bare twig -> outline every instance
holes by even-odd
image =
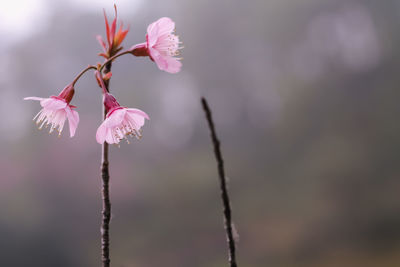
[[[221,197],[222,197],[223,207],[224,221],[229,251],[229,262],[231,267],[237,267],[235,256],[235,243],[233,235],[233,229],[232,214],[230,205],[229,196],[227,189],[224,169],[224,165],[222,156],[220,148],[220,142],[217,137],[214,124],[212,118],[211,110],[210,109],[205,98],[201,99],[202,104],[209,127],[215,155],[218,166],[218,170],[220,183]]]
[[[109,194],[109,178],[110,180],[109,172],[108,149],[108,143],[104,142],[102,146],[101,172],[102,182],[102,197],[103,203],[102,218],[101,233],[102,255],[102,261],[103,267],[110,267],[109,244],[110,244],[109,237],[109,227],[111,216],[111,204]],[[104,70],[104,74],[105,74],[111,71],[111,61],[106,66]],[[103,119],[107,118],[106,117],[106,110],[103,104],[102,115]],[[108,92],[109,90],[109,79],[104,83]]]

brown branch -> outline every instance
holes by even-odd
[[[82,70],[75,78],[72,83],[72,86],[76,85],[75,84],[81,77],[84,73],[91,69],[96,70],[96,67],[92,65],[89,65],[89,66]]]
[[[109,244],[110,244],[109,237],[109,227],[111,216],[111,206],[109,194],[109,178],[110,180],[109,172],[108,149],[108,143],[104,142],[102,146],[101,170],[102,184],[102,199],[103,203],[102,218],[101,233],[102,255],[102,267],[110,267]],[[104,74],[105,74],[111,71],[111,61],[106,66],[104,70]],[[105,120],[107,114],[104,104],[102,110],[102,116]],[[109,90],[109,79],[104,83],[108,92]]]
[[[108,73],[107,72],[107,69],[115,59],[121,56],[128,54],[132,54],[132,52],[128,50],[123,52],[122,52],[111,57],[105,60],[105,62],[100,66],[99,71],[101,72],[104,68],[104,74]],[[112,68],[110,66],[109,70]]]
[[[216,159],[218,165],[218,169],[220,184],[221,196],[223,204],[224,224],[226,232],[229,251],[229,262],[231,267],[237,267],[236,259],[235,254],[235,243],[233,235],[233,229],[232,214],[230,205],[229,196],[227,189],[223,160],[220,148],[220,142],[217,137],[214,124],[212,118],[211,110],[210,109],[205,98],[201,99],[202,104],[208,124],[213,145]]]

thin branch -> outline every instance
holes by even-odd
[[[113,56],[109,58],[100,66],[99,71],[101,72],[103,69],[104,67],[104,72],[105,74],[109,72],[111,69],[111,67],[110,67],[108,72],[107,70],[107,66],[111,66],[112,60],[113,61],[117,58],[126,54],[131,54],[131,51],[129,50],[126,51],[122,52]]]
[[[201,99],[202,104],[208,124],[213,145],[216,159],[218,166],[218,170],[220,183],[220,187],[223,206],[224,221],[229,251],[229,262],[231,267],[237,267],[236,259],[235,254],[235,243],[233,235],[233,229],[232,214],[230,205],[229,196],[227,189],[225,173],[223,160],[220,148],[220,142],[217,137],[214,124],[212,118],[211,111],[205,98]]]
[[[92,65],[89,65],[89,66],[82,70],[75,78],[72,83],[72,86],[76,85],[75,84],[80,78],[84,73],[91,69],[97,70],[96,69],[96,67]]]
[[[103,203],[102,218],[101,233],[102,255],[102,261],[103,267],[110,267],[110,252],[109,245],[110,247],[109,232],[109,227],[111,216],[111,205],[109,193],[109,178],[110,180],[109,172],[108,149],[108,143],[104,142],[102,146],[101,172],[102,182],[102,197]],[[111,71],[111,61],[105,65],[104,74],[105,74]],[[106,110],[103,104],[102,115],[103,119],[107,118],[106,117]],[[109,79],[104,83],[108,92],[109,90]]]

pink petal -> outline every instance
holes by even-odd
[[[73,110],[68,106],[65,108],[65,112],[66,111],[69,124],[70,133],[70,137],[73,137],[75,134],[77,127],[79,123],[79,115],[77,111]]]
[[[25,97],[24,100],[36,100],[40,101],[46,98],[36,97]]]
[[[148,26],[147,31],[147,42],[149,47],[152,47],[156,42],[158,38],[158,27],[156,23],[157,22],[154,22]]]
[[[135,129],[135,130],[139,130],[144,124],[145,122],[145,118],[149,120],[149,116],[144,112],[142,110],[136,109],[128,109],[127,112],[127,119],[132,125]]]
[[[168,63],[166,59],[160,54],[158,50],[151,48],[149,48],[149,52],[151,57],[157,65],[160,70],[166,70],[168,67]]]
[[[167,60],[167,69],[164,71],[171,73],[178,73],[180,70],[182,66],[182,63],[176,58],[172,57],[169,57],[165,60]]]
[[[180,71],[182,64],[178,59],[170,56],[162,56],[156,49],[150,48],[149,50],[151,56],[161,71],[162,70],[163,70],[170,73],[176,73]]]
[[[175,24],[170,18],[164,17],[149,25],[147,29],[148,37],[148,41],[149,47],[151,47],[156,44],[157,41],[159,37],[167,33],[171,33],[174,29],[175,28]]]
[[[47,109],[52,110],[56,110],[65,108],[67,105],[67,103],[65,101],[53,98],[46,98],[42,100],[41,99],[41,103],[40,101],[41,106]]]
[[[109,128],[105,128],[107,129],[106,133],[105,140],[108,144],[111,144],[118,143],[114,141],[114,136],[113,138],[112,130]]]
[[[59,109],[51,113],[53,115],[48,118],[49,122],[54,123],[56,125],[64,125],[66,118],[66,113],[65,109]]]
[[[173,32],[175,28],[175,24],[172,20],[171,18],[166,17],[162,17],[156,22],[158,25],[158,34],[159,36]]]
[[[144,117],[141,116],[137,114],[127,114],[127,121],[132,125],[135,130],[140,130],[140,128],[144,125],[145,121]]]
[[[130,109],[127,109],[127,113],[130,114],[136,114],[141,116],[142,117],[147,118],[145,119],[150,120],[149,116],[143,111],[139,109],[132,108],[128,108]]]
[[[109,117],[104,122],[106,127],[111,128],[112,128],[121,124],[124,118],[126,113],[126,109],[122,108],[123,109],[120,109],[113,111]]]
[[[103,144],[106,138],[107,128],[105,125],[104,121],[99,127],[96,133],[96,140],[99,144]]]

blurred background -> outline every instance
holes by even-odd
[[[337,267],[400,266],[400,124],[398,119],[400,91],[400,2],[396,0],[375,1],[347,0],[254,0],[248,1],[118,0],[119,16],[130,28],[124,47],[145,41],[146,26],[164,15],[171,17],[184,44],[182,72],[175,75],[162,72],[147,58],[122,57],[113,65],[111,90],[123,106],[141,108],[152,117],[145,127],[142,140],[110,148],[112,217],[111,230],[111,266],[173,266],[208,267],[227,266],[227,255],[216,166],[207,127],[200,104],[200,96],[206,96],[212,109],[225,159],[234,219],[240,238],[238,245],[238,264],[243,267]],[[0,109],[2,116],[0,126],[0,266],[99,266],[101,205],[100,148],[95,139],[95,132],[101,121],[101,96],[92,73],[85,76],[77,83],[73,104],[77,106],[81,119],[76,136],[70,140],[67,126],[61,138],[38,130],[31,118],[41,109],[37,102],[21,100],[27,96],[46,96],[57,94],[87,65],[103,61],[97,54],[102,51],[94,36],[105,35],[102,7],[112,19],[113,0],[87,1],[14,0],[0,2],[0,86],[1,90]]]

